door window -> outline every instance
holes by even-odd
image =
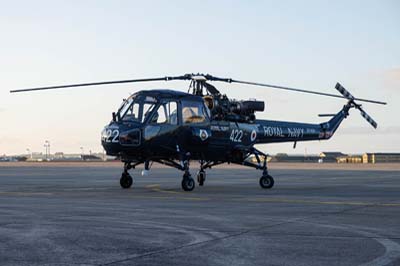
[[[182,104],[182,114],[183,122],[184,124],[195,123],[202,123],[207,121],[208,119],[207,120],[206,110],[203,102],[187,101],[183,101]]]
[[[178,121],[177,120],[177,104],[175,101],[171,101],[166,103],[160,104],[153,116],[151,120],[152,125],[153,124],[168,124],[177,125]]]

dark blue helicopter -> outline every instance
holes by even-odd
[[[192,191],[195,187],[195,182],[190,173],[190,160],[196,160],[200,162],[200,168],[197,174],[197,180],[200,186],[204,184],[206,177],[205,169],[224,163],[232,163],[249,166],[263,171],[259,183],[262,188],[272,188],[275,180],[269,175],[267,165],[267,155],[253,146],[257,144],[280,142],[293,142],[295,147],[296,143],[300,141],[323,140],[331,138],[341,123],[348,115],[351,108],[357,108],[363,117],[376,129],[377,124],[362,108],[356,101],[361,101],[378,104],[386,104],[385,102],[356,98],[337,82],[336,88],[342,95],[332,94],[267,84],[243,81],[200,74],[186,74],[181,76],[174,76],[158,78],[111,81],[46,87],[16,90],[10,92],[34,91],[63,88],[111,84],[154,81],[190,80],[189,93],[171,90],[156,90],[140,91],[131,95],[128,99],[124,100],[118,111],[112,114],[112,121],[102,130],[101,141],[107,155],[117,156],[124,164],[124,170],[120,179],[120,185],[124,188],[130,188],[134,182],[128,171],[140,164],[144,164],[145,172],[150,169],[152,162],[157,162],[184,171],[181,185],[184,191]],[[318,124],[265,120],[256,119],[255,113],[264,111],[265,106],[263,101],[253,100],[238,101],[230,99],[225,95],[221,94],[209,81],[216,81],[261,86],[279,89],[339,98],[344,98],[348,101],[337,114],[325,114],[319,116],[332,116],[329,121]]]

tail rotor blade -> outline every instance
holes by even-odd
[[[360,106],[356,106],[357,110],[358,108],[363,118],[376,129],[377,127],[377,122],[363,110]]]
[[[356,98],[348,91],[339,83],[337,83],[335,87],[344,97],[350,100],[354,100]]]

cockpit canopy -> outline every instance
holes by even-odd
[[[117,113],[117,117],[118,121],[143,122],[152,111],[157,104],[157,99],[153,97],[149,96],[139,95],[132,95],[127,99],[123,102]]]
[[[188,94],[179,94],[180,97],[159,97],[146,93],[132,94],[128,99],[124,100],[116,115],[117,122],[134,122],[150,124],[165,124],[176,125],[182,122],[182,124],[201,123],[209,121],[210,117],[210,110],[206,107],[202,98]]]

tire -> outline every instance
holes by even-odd
[[[262,176],[259,181],[260,186],[265,189],[269,189],[273,187],[274,185],[274,181],[273,177],[269,175],[264,175],[266,176]]]
[[[186,178],[184,177],[181,184],[182,185],[182,189],[185,191],[192,191],[195,187],[195,181],[194,179],[190,177],[186,177]]]
[[[133,183],[133,180],[131,176],[127,173],[122,173],[120,180],[120,184],[122,188],[126,189],[131,187]]]
[[[206,179],[206,175],[205,171],[199,171],[197,175],[197,180],[200,186],[203,186]]]

